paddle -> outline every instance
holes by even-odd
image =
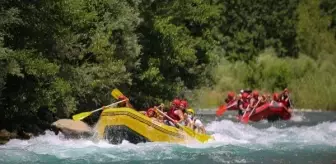
[[[260,101],[259,99],[257,103],[255,106],[251,112],[250,112],[249,116],[244,118],[244,117],[243,115],[242,119],[243,124],[244,123],[248,123],[250,117],[258,105],[259,105]],[[247,111],[245,111],[244,116],[246,114]]]
[[[112,90],[111,94],[115,99],[119,100],[120,95],[121,96],[125,96],[124,95],[119,89],[116,88]],[[129,103],[129,100],[127,100],[126,105],[126,107],[130,108],[134,108],[132,104]]]
[[[245,123],[246,119],[245,118],[246,112],[247,114],[247,109],[248,109],[250,105],[249,104],[246,108],[244,113],[242,117],[241,118],[241,122]],[[247,120],[248,122],[248,117]]]
[[[224,113],[227,109],[225,104],[224,104],[220,106],[219,107],[216,112],[216,116],[219,117]]]
[[[100,108],[89,112],[85,112],[77,114],[72,116],[73,120],[77,121],[80,120],[81,120],[89,116],[93,113],[101,110],[107,107],[110,107],[118,104],[127,100],[121,100],[123,101],[119,101],[106,106]]]
[[[288,107],[294,109],[294,105],[291,98],[290,94],[288,92],[288,96],[289,106],[291,107]]]
[[[116,99],[117,99],[124,94],[120,92],[121,91],[116,88],[112,90],[111,95]]]
[[[159,111],[159,113],[167,118],[176,124],[177,125],[190,136],[194,137],[195,136],[195,132],[191,129],[178,123],[175,123],[174,121],[176,120],[174,120],[167,115],[163,112],[159,110],[156,108],[155,108],[158,113]]]
[[[258,101],[254,108],[249,115],[248,119],[250,117],[258,105],[259,105],[260,101],[259,99]]]
[[[224,112],[229,108],[233,107],[235,104],[236,106],[236,102],[232,104],[227,107],[225,106],[227,105],[223,105],[219,106],[219,107],[216,112],[216,116],[218,117],[222,115],[223,115]]]

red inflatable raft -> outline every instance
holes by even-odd
[[[282,103],[271,101],[273,102],[267,103],[257,108],[253,111],[247,112],[245,115],[241,116],[238,117],[239,120],[244,120],[245,117],[249,117],[249,119],[248,120],[257,122],[258,121],[265,119],[270,120],[268,121],[283,120],[289,120],[291,117],[291,111],[289,111]],[[250,113],[253,112],[252,114]]]

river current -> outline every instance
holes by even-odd
[[[215,141],[204,144],[197,143],[187,144],[153,143],[142,143],[134,145],[126,141],[119,145],[112,145],[104,141],[96,142],[88,140],[66,140],[62,135],[56,136],[51,132],[47,131],[45,135],[36,137],[29,140],[12,140],[6,144],[0,146],[0,164],[36,164],[41,163],[60,164],[65,163],[69,164],[102,163],[142,163],[144,164],[153,163],[157,164],[162,163],[173,164],[184,163],[206,164],[217,163],[263,163],[267,164],[274,163],[321,163],[336,164],[336,112],[295,112],[291,120],[272,122],[263,121],[246,125],[239,123],[235,120],[235,112],[226,112],[224,117],[216,119],[214,115],[205,114],[200,116],[206,125],[207,131],[215,137]]]

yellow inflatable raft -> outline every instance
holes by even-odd
[[[162,142],[185,143],[198,141],[201,142],[206,142],[211,139],[214,139],[210,135],[197,133],[189,134],[178,128],[166,125],[162,123],[156,121],[132,109],[128,108],[108,108],[103,111],[97,124],[96,128],[98,132],[98,138],[107,140],[113,144],[119,144],[122,140],[126,140],[132,143],[149,142]]]

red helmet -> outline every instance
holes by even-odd
[[[252,96],[254,97],[258,97],[259,96],[259,92],[257,91],[253,91]]]
[[[180,106],[181,101],[178,99],[174,99],[172,103],[172,104],[176,106]]]
[[[242,95],[242,97],[243,99],[247,99],[249,95],[248,93],[244,92]]]
[[[279,97],[278,93],[274,93],[273,96],[273,100],[277,101],[278,99],[279,101]]]
[[[124,100],[128,98],[127,97],[123,95],[121,95],[117,98],[120,100]]]
[[[180,103],[180,106],[184,107],[182,108],[187,108],[188,106],[188,102],[184,100],[183,99]]]
[[[147,116],[150,116],[155,114],[155,112],[154,108],[149,108],[146,113],[147,113]],[[153,114],[150,114],[151,113]]]
[[[228,93],[227,97],[232,98],[235,96],[235,93],[231,91],[229,92]]]

